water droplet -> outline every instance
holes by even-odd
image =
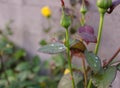
[[[95,57],[96,60],[98,60],[98,57]]]
[[[63,47],[59,47],[59,49],[63,49]]]
[[[51,46],[54,46],[54,44],[51,44]]]

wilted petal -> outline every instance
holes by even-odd
[[[94,34],[94,30],[92,26],[86,25],[82,27],[80,27],[78,31],[80,32],[78,33],[86,32],[87,33]]]
[[[84,41],[88,44],[89,43],[96,43],[97,41],[97,39],[95,35],[85,32],[81,32],[83,33],[79,33],[79,34]]]

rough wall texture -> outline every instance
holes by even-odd
[[[0,28],[2,28],[4,29],[5,24],[10,20],[14,20],[14,22],[12,25],[12,31],[14,31],[14,35],[11,38],[15,43],[21,47],[25,48],[31,55],[38,54],[46,58],[44,54],[39,54],[38,52],[39,44],[38,44],[40,39],[47,37],[49,38],[49,35],[45,35],[42,31],[44,25],[45,26],[43,23],[44,18],[40,15],[40,8],[45,5],[49,5],[51,7],[53,14],[54,19],[53,20],[52,25],[54,25],[53,29],[55,30],[57,29],[61,29],[59,23],[60,22],[55,20],[59,20],[60,16],[58,13],[59,13],[60,4],[59,0],[0,0]],[[104,27],[101,45],[99,54],[103,59],[106,58],[106,59],[110,58],[120,45],[120,12],[119,10],[120,6],[118,6],[111,15],[106,14],[105,19]],[[97,10],[95,6],[95,0],[91,0],[91,5],[90,12],[88,12],[87,16],[89,17],[88,22],[90,25],[94,26],[97,35],[97,29],[99,21],[99,15]],[[119,88],[120,84],[120,73],[118,73],[118,75],[114,83],[115,84],[113,88]],[[120,56],[119,54],[117,58],[120,58]],[[68,4],[68,0],[64,0],[67,2]]]

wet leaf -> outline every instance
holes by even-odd
[[[61,78],[61,79],[59,83],[58,88],[72,88],[72,81],[70,77],[71,77],[70,73],[69,73],[65,75]],[[73,72],[73,75],[75,83],[76,88],[80,87],[77,85],[81,85],[80,84],[83,79],[83,75],[81,73]]]
[[[39,52],[50,54],[55,54],[60,53],[66,50],[66,48],[64,44],[60,43],[51,43],[53,44],[49,44],[45,46],[44,46],[38,50],[41,51]]]
[[[93,72],[97,73],[98,72],[102,69],[101,62],[98,56],[97,56],[91,52],[88,52],[86,49],[85,54],[86,60],[88,64],[93,71]]]
[[[97,74],[92,77],[92,81],[94,85],[98,88],[109,88],[110,85],[115,78],[117,70],[116,67],[107,67],[109,68],[105,69],[103,74]]]

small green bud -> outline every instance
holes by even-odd
[[[67,29],[68,29],[68,28],[71,24],[71,19],[69,15],[67,15],[63,12],[60,22],[61,26]]]
[[[108,9],[112,4],[112,0],[97,0],[97,4],[98,8],[104,9]]]
[[[87,12],[87,7],[83,4],[81,7],[80,12],[85,15]]]

